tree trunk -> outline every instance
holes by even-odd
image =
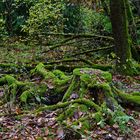
[[[12,2],[14,1],[10,0],[6,0],[5,3],[6,19],[6,26],[8,34],[11,36],[13,35],[13,28],[12,21],[13,23],[12,16]]]
[[[130,74],[132,70],[131,69],[129,61],[131,60],[131,51],[129,41],[128,25],[127,14],[126,9],[125,0],[111,0],[110,4],[111,16],[112,29],[114,37],[115,42],[115,46],[114,49],[117,57],[116,66],[116,71],[122,74]]]
[[[65,21],[64,22],[64,33],[80,33],[81,31],[81,23],[80,8],[80,1],[78,0],[71,0],[69,1],[65,0],[65,4],[64,17]]]
[[[101,3],[105,13],[109,18],[110,16],[110,9],[109,11],[108,2],[107,4],[106,0],[101,0]]]

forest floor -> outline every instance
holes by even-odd
[[[63,128],[63,127],[58,125],[55,120],[55,112],[44,112],[37,116],[31,115],[27,115],[19,119],[16,115],[13,116],[11,115],[3,117],[0,118],[1,127],[0,130],[0,139],[3,140],[64,140],[75,140],[79,138],[72,138],[73,132],[72,130]],[[127,110],[130,114],[132,116],[136,119],[136,123],[134,124],[130,123],[128,124],[131,129],[130,133],[125,134],[121,134],[121,133],[116,125],[112,126],[106,125],[103,129],[98,126],[94,127],[93,129],[87,137],[81,139],[86,140],[139,140],[140,138],[140,115],[136,115],[134,111],[130,110]]]
[[[106,125],[100,128],[99,124],[95,124],[90,131],[85,131],[81,139],[81,134],[77,131],[74,132],[73,129],[67,128],[56,121],[58,110],[52,111],[44,111],[36,115],[29,113],[39,107],[39,105],[35,103],[32,103],[29,105],[20,106],[18,103],[14,104],[8,102],[0,106],[0,140],[80,140],[78,139],[87,140],[140,140],[140,107],[134,107],[130,105],[125,106],[125,113],[130,116],[134,118],[135,121],[128,121],[127,126],[128,130],[124,133],[121,131],[118,125]],[[24,45],[19,46],[19,44],[14,47],[0,47],[0,63],[7,63],[21,65],[25,66],[25,64],[33,65],[43,60],[46,56],[46,54],[43,55],[39,52],[41,48],[36,48],[32,47],[30,50]],[[130,77],[123,76],[119,75],[113,75],[113,79],[112,83],[119,89],[127,93],[136,92],[140,92],[140,76]],[[15,72],[16,77],[21,80],[29,80],[28,73],[20,71],[18,71],[13,67],[10,71]],[[8,69],[4,71],[0,68],[0,77],[8,73]],[[0,87],[0,98],[5,94],[3,88],[4,87]],[[50,60],[55,56],[53,54],[49,54],[51,55]],[[80,123],[79,125],[77,129],[81,128]],[[38,76],[34,80],[38,81]],[[17,74],[19,72],[21,73],[18,77]],[[76,116],[78,114],[75,114],[75,118]],[[60,54],[55,53],[58,55]],[[126,128],[121,128],[124,129]]]
[[[31,114],[29,112],[22,115],[20,114],[23,110],[23,108],[18,106],[18,104],[14,105],[10,105],[10,103],[7,103],[2,106],[0,106],[0,114],[7,114],[4,116],[0,116],[0,139],[5,140],[73,140],[80,139],[74,137],[73,130],[64,127],[56,122],[57,112],[57,110],[53,111],[45,111],[37,115]],[[132,116],[135,120],[135,122],[128,122],[127,126],[131,130],[125,133],[122,133],[117,125],[109,126],[111,125],[105,125],[103,128],[99,127],[99,125],[95,125],[90,132],[85,132],[85,136],[81,139],[86,140],[139,140],[140,138],[140,109],[138,108],[134,108],[131,106],[126,106],[125,110],[126,114]],[[114,84],[128,93],[132,91],[140,91],[140,84],[135,82],[130,78],[126,77],[128,78],[119,75],[115,75],[114,74],[113,79]],[[37,105],[33,104],[28,109],[29,111],[35,109],[36,109]],[[135,77],[133,78],[139,80],[140,80],[139,76]],[[3,93],[1,89],[0,93],[1,97]],[[79,128],[80,130],[80,125]]]

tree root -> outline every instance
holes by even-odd
[[[61,102],[55,105],[40,107],[37,111],[36,109],[35,113],[38,113],[42,111],[49,110],[55,110],[60,108],[64,108],[70,105],[71,104],[77,103],[86,105],[88,107],[92,107],[96,109],[96,110],[100,110],[100,107],[98,105],[91,101],[86,99],[79,99],[71,101],[61,103]]]
[[[121,91],[115,87],[113,86],[112,88],[114,93],[115,93],[117,97],[121,99],[123,103],[128,103],[138,106],[140,106],[140,92],[136,94],[131,93],[129,94],[125,93]]]
[[[32,87],[33,83],[29,82],[23,82],[16,80],[13,76],[7,75],[1,78],[0,79],[0,86],[2,86],[6,84],[7,84],[9,88],[10,94],[4,93],[6,94],[6,98],[11,95],[14,99],[18,93],[18,92],[20,88],[21,95],[20,97],[21,101],[26,102],[27,98],[30,96],[30,92],[29,91],[30,87]],[[25,94],[26,92],[26,96]]]
[[[110,50],[114,48],[112,47],[100,47],[102,48],[91,49],[93,50],[88,50],[78,53],[73,54],[71,55],[72,57],[85,54],[91,53],[104,50]]]
[[[50,92],[50,95],[55,93],[56,94],[62,95],[62,97],[57,104],[43,106],[32,112],[33,113],[37,114],[40,112],[47,110],[51,111],[58,110],[59,112],[57,117],[57,121],[71,127],[81,124],[80,128],[83,133],[85,129],[88,130],[90,129],[90,121],[95,120],[95,122],[103,126],[105,122],[112,124],[116,123],[115,120],[118,116],[126,116],[123,109],[119,104],[120,99],[123,102],[132,103],[135,105],[140,106],[140,93],[135,93],[130,95],[122,92],[116,88],[109,85],[112,81],[112,75],[108,72],[103,71],[98,69],[88,68],[78,68],[74,69],[72,75],[68,76],[63,72],[59,70],[49,71],[46,69],[44,64],[41,63],[36,66],[36,68],[31,71],[31,74],[36,74],[42,76],[43,79],[40,86],[34,83],[29,82],[21,82],[17,80],[13,77],[8,75],[4,77],[0,78],[0,86],[7,84],[9,87],[11,93],[17,95],[17,91],[20,87],[20,100],[25,103],[28,98],[32,98],[34,96],[30,96],[36,94],[44,97],[45,92]],[[69,124],[69,118],[72,121]],[[46,83],[43,86],[42,83]],[[55,95],[54,98],[58,98]],[[116,122],[119,123],[121,122]]]
[[[68,101],[68,99],[70,96],[75,87],[76,83],[76,76],[73,76],[72,81],[64,96],[63,97],[62,101],[65,102],[67,99]]]

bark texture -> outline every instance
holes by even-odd
[[[112,29],[115,42],[115,46],[114,49],[117,56],[116,67],[116,71],[120,73],[130,74],[132,70],[131,69],[130,63],[131,59],[131,55],[130,42],[128,30],[127,10],[126,7],[125,0],[111,0],[110,4],[111,16]]]

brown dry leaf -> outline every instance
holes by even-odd
[[[116,124],[115,124],[112,126],[116,129],[120,127]]]
[[[82,127],[82,123],[80,121],[79,124],[76,128],[79,129],[83,128]]]
[[[108,134],[108,132],[105,130],[101,129],[95,132],[99,135],[105,134]],[[111,134],[109,134],[109,135],[110,135]]]
[[[16,107],[15,112],[18,116],[19,113],[20,115],[22,111],[21,110],[19,107]]]
[[[48,126],[52,126],[56,124],[56,121],[55,120],[51,120],[48,122]]]
[[[117,140],[124,140],[124,138],[122,137],[118,137]]]
[[[0,125],[5,119],[5,117],[3,116],[1,117],[0,118]]]
[[[50,81],[48,81],[47,85],[49,89],[53,89],[54,87],[53,83]]]
[[[79,113],[80,112],[76,111],[75,110],[73,118],[74,117],[76,119],[80,118],[79,117]]]
[[[40,118],[36,121],[39,123],[43,122],[42,121],[42,118]]]
[[[48,128],[44,128],[46,129],[45,132],[45,136],[48,136],[49,132],[49,129]]]
[[[54,88],[53,81],[51,79],[47,81],[47,86],[49,89],[53,89]]]
[[[136,135],[140,137],[140,129],[138,129],[133,133]]]
[[[4,94],[4,89],[1,89],[0,87],[0,96],[1,98]]]
[[[57,129],[57,133],[56,131],[58,139],[60,139],[64,138],[64,131],[62,127],[60,127]]]
[[[76,93],[72,93],[70,97],[70,99],[76,99],[80,96]]]

